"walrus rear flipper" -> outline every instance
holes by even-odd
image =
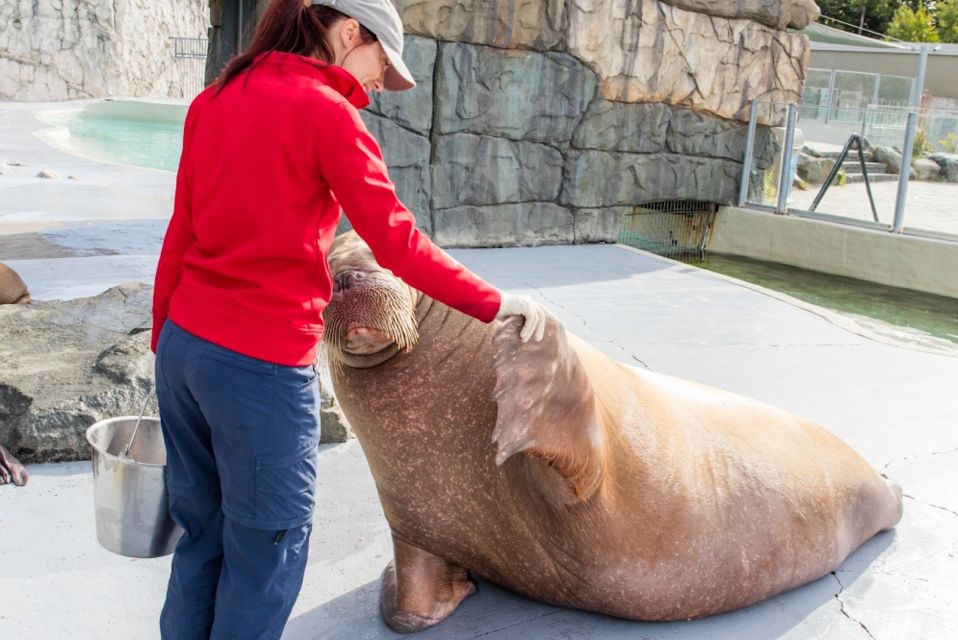
[[[589,499],[602,484],[605,435],[598,417],[594,393],[589,378],[577,354],[569,344],[564,327],[552,316],[547,313],[545,335],[541,341],[521,342],[519,336],[522,318],[512,318],[500,324],[493,337],[496,380],[494,395],[498,405],[497,421],[493,433],[493,442],[498,443],[497,464],[501,465],[517,453],[524,453],[529,464],[528,469],[547,500],[557,506],[577,503]]]

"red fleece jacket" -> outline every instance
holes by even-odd
[[[331,298],[332,282],[326,259],[342,209],[381,264],[412,287],[486,323],[492,320],[500,307],[500,293],[443,252],[415,227],[415,218],[397,198],[379,148],[357,112],[369,104],[362,86],[346,70],[298,55],[272,52],[259,56],[249,70],[234,79],[218,95],[214,86],[201,93],[191,104],[185,121],[183,148],[177,177],[174,210],[164,241],[155,281],[152,349],[167,317],[184,329],[211,342],[252,357],[284,365],[312,364],[323,332],[322,313]]]

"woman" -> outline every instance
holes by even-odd
[[[319,417],[314,361],[332,285],[325,259],[342,209],[383,266],[426,294],[486,322],[516,314],[524,316],[523,340],[543,332],[544,313],[530,298],[500,293],[447,256],[416,229],[413,216],[397,199],[378,148],[356,111],[368,105],[367,91],[406,90],[416,85],[402,60],[402,23],[388,0],[275,0],[261,20],[249,50],[231,61],[216,82],[194,100],[187,115],[174,207],[156,275],[153,336],[158,398],[166,448],[170,514],[186,531],[176,548],[161,624],[163,638],[279,638],[301,586],[313,513]]]

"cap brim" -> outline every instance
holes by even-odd
[[[416,87],[416,82],[402,58],[401,54],[379,41],[390,61],[390,65],[387,69],[384,76],[384,89],[390,91],[405,91]]]

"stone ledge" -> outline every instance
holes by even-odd
[[[531,203],[507,204],[481,207],[475,206],[465,206],[435,211],[435,241],[443,247],[479,247],[534,246],[553,244],[572,244],[574,240],[574,222],[572,213],[567,209],[552,203],[535,202]]]
[[[639,204],[663,200],[702,200],[730,204],[736,197],[742,169],[742,164],[734,161],[672,154],[630,154],[588,150],[570,152],[567,157],[564,186],[561,203],[572,207],[587,209]]]

